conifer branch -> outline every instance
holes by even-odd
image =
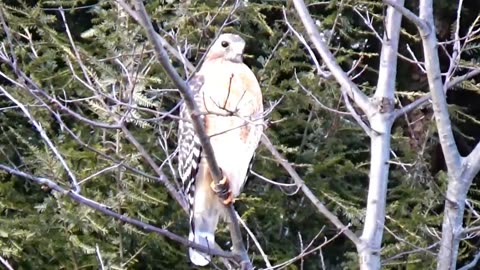
[[[341,220],[324,205],[313,193],[304,182],[289,162],[277,151],[275,147],[264,134],[261,139],[262,144],[267,148],[275,159],[288,173],[292,178],[297,186],[299,186],[305,195],[312,203],[317,209],[321,213],[338,229],[354,243],[357,247],[357,249],[363,246],[361,238],[359,238],[350,230],[348,225],[344,225]]]
[[[120,214],[114,211],[109,207],[103,204],[97,202],[79,194],[69,189],[64,188],[50,179],[42,177],[38,177],[24,172],[0,163],[0,169],[10,174],[23,178],[40,185],[45,186],[70,198],[74,201],[82,205],[84,205],[104,214],[126,223],[133,225],[145,231],[155,233],[168,238],[172,240],[188,247],[192,247],[206,253],[217,256],[228,258],[237,259],[235,254],[217,249],[206,247],[188,240],[187,239],[169,231],[143,222],[139,220]]]
[[[0,91],[2,91],[4,95],[8,98],[19,107],[35,128],[45,142],[48,147],[53,153],[65,170],[66,171],[73,189],[75,193],[80,193],[80,186],[79,186],[75,175],[70,168],[62,155],[55,145],[50,139],[41,124],[37,121],[35,119],[24,105],[16,99],[4,88],[0,86]]]

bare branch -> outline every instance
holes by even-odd
[[[97,211],[121,221],[135,226],[147,232],[153,232],[166,237],[185,246],[192,247],[206,253],[227,258],[236,258],[234,254],[220,250],[206,247],[190,241],[167,230],[159,228],[130,217],[123,215],[111,210],[110,207],[104,205],[62,187],[51,180],[46,178],[34,176],[5,165],[0,163],[0,170],[6,171],[6,172],[28,180],[38,184],[47,186],[51,189],[65,195],[78,203],[89,207]]]
[[[145,28],[149,40],[152,44],[157,58],[172,81],[179,90],[191,115],[192,123],[196,133],[200,141],[207,160],[212,177],[217,185],[222,178],[222,173],[217,164],[209,138],[206,134],[200,112],[189,87],[179,75],[171,63],[168,56],[152,26],[151,21],[146,11],[142,1],[138,0],[134,4],[138,13],[138,22]],[[239,226],[235,216],[235,211],[232,204],[226,209],[228,210],[230,222],[228,222],[233,244],[233,251],[241,257],[240,263],[243,269],[251,269],[252,267],[243,243]]]
[[[287,266],[293,263],[298,260],[303,260],[304,257],[316,251],[321,249],[341,235],[344,231],[345,230],[341,230],[338,232],[333,236],[329,239],[325,239],[323,243],[312,249],[308,250],[313,243],[313,240],[304,250],[302,247],[301,253],[296,256],[282,263],[269,268],[264,269],[266,270],[283,269]],[[344,229],[348,230],[348,227]]]
[[[462,51],[461,52],[460,40],[459,31],[460,33],[460,28],[461,12],[463,4],[463,0],[459,0],[459,3],[457,9],[457,16],[455,24],[454,40],[453,51],[452,55],[450,59],[449,67],[445,75],[444,90],[445,93],[448,89],[448,84],[452,77],[455,71],[458,66]]]
[[[374,97],[381,98],[387,98],[393,101],[397,71],[397,59],[398,46],[400,38],[400,28],[402,20],[402,16],[393,8],[387,8],[387,14],[385,20],[385,27],[380,58],[380,63],[377,86]],[[394,3],[398,5],[403,5],[404,0],[401,0]]]
[[[90,77],[82,60],[73,40],[70,32],[69,27],[66,21],[65,15],[62,7],[59,8],[59,9],[61,17],[63,21],[66,31],[69,40],[75,55],[75,58],[81,69],[85,79],[89,84],[92,84]]]
[[[384,3],[389,5],[393,7],[404,16],[409,20],[415,24],[420,30],[422,35],[429,35],[432,30],[432,28],[423,20],[424,19],[419,17],[409,10],[396,2],[393,0],[383,0]]]
[[[463,161],[464,166],[466,169],[465,177],[468,179],[473,179],[473,177],[479,173],[480,169],[480,142],[478,142],[476,146],[473,150]]]
[[[170,181],[166,178],[161,170],[156,164],[152,157],[148,153],[144,147],[138,141],[123,123],[121,128],[126,138],[134,145],[141,155],[154,170],[160,177],[159,179],[165,186],[169,192],[172,197],[176,199],[179,204],[185,209],[187,208],[185,202]],[[119,121],[121,120],[117,119]]]
[[[477,266],[478,263],[480,259],[480,249],[478,252],[477,250],[477,253],[474,257],[472,261],[466,265],[458,269],[459,270],[467,270],[472,269]]]
[[[311,91],[305,88],[298,78],[296,70],[294,72],[295,78],[297,83],[300,87],[306,94],[308,96],[312,98],[315,102],[318,105],[322,108],[330,112],[335,113],[341,115],[351,115],[351,113],[340,111],[337,110],[329,107],[321,102]]]
[[[431,99],[431,93],[429,93],[424,96],[407,105],[402,108],[395,111],[395,118],[397,118],[402,115],[406,114],[420,106],[421,106],[425,103]],[[466,80],[468,80],[480,74],[480,68],[471,71],[463,75],[455,77],[451,80],[450,81],[447,87],[447,89],[449,89],[457,85]]]
[[[346,89],[351,89],[348,93],[349,97],[362,109],[364,113],[369,114],[372,110],[372,109],[367,96],[352,82],[348,76],[336,62],[335,58],[322,38],[318,30],[305,5],[304,1],[300,0],[293,0],[296,9],[299,17],[301,19],[310,39],[326,65],[336,79],[339,84]]]
[[[437,49],[437,40],[434,31],[427,31],[419,26],[418,26],[422,36],[425,64],[429,85],[429,89],[432,96],[432,102],[440,140],[449,172],[454,173],[460,173],[461,160],[456,146],[451,127],[446,100],[441,74],[440,66]],[[431,0],[422,0],[420,11],[420,16],[429,26],[429,28],[433,28],[434,23],[433,14],[433,9]]]
[[[325,206],[313,193],[305,184],[304,182],[292,166],[276,149],[267,137],[264,134],[261,139],[262,144],[269,150],[275,159],[289,174],[307,197],[317,209],[321,213],[331,222],[335,225],[335,227],[345,234],[357,247],[358,250],[363,247],[362,241],[345,225],[341,222],[335,214],[328,210]]]
[[[195,67],[188,61],[184,60],[184,57],[161,36],[155,32],[153,32],[153,37],[156,41],[156,42],[160,43],[162,47],[166,49],[170,53],[185,64],[189,70],[195,70]],[[128,14],[140,24],[143,25],[141,16],[135,11],[123,0],[115,0]]]
[[[172,81],[179,90],[190,112],[192,120],[195,130],[198,135],[203,147],[203,151],[207,157],[209,167],[211,171],[212,175],[217,183],[222,178],[222,174],[215,160],[213,149],[206,134],[203,122],[200,116],[201,112],[200,112],[188,85],[180,76],[174,68],[161,44],[155,37],[155,31],[146,12],[142,2],[138,1],[135,1],[136,9],[138,10],[139,22],[147,31],[147,35],[154,48],[158,60],[161,64]]]
[[[252,239],[260,253],[267,267],[272,267],[267,255],[264,251],[258,240],[250,229],[237,212],[236,211],[236,215],[237,219],[247,232],[248,234]]]
[[[424,73],[426,73],[425,66],[424,68],[424,63],[419,61],[416,56],[414,52],[412,50],[409,44],[406,44],[407,51],[408,51],[413,59],[413,62],[419,69],[421,71]]]
[[[430,92],[432,97],[432,103],[441,146],[444,156],[448,172],[448,183],[445,202],[445,208],[442,229],[442,236],[438,258],[437,269],[441,270],[446,269],[455,269],[458,253],[460,229],[462,227],[466,196],[472,180],[464,176],[469,174],[463,169],[464,163],[458,151],[453,134],[449,116],[444,85],[442,81],[439,59],[437,48],[437,40],[434,29],[433,6],[433,0],[420,0],[420,17],[429,27],[429,31],[420,25],[417,25],[422,39],[425,63]]]
[[[283,13],[285,22],[287,25],[290,31],[292,31],[294,34],[305,47],[309,53],[309,54],[317,69],[317,74],[325,78],[330,78],[331,76],[330,72],[323,71],[313,51],[303,36],[297,32],[288,20],[286,13],[285,8],[283,8]]]
[[[7,270],[14,270],[12,266],[10,265],[8,261],[1,256],[0,257],[0,262],[5,266]]]
[[[360,269],[364,270],[371,269],[380,269],[381,265],[380,253],[384,229],[387,200],[387,195],[389,175],[389,168],[391,136],[391,127],[395,119],[393,118],[394,108],[394,97],[397,71],[398,47],[400,37],[402,16],[393,7],[388,7],[384,21],[384,30],[383,34],[377,85],[373,98],[370,99],[371,105],[374,109],[368,116],[371,131],[365,130],[370,136],[370,160],[369,183],[366,205],[365,219],[361,239],[365,244],[366,248],[359,251],[359,259]],[[397,0],[396,4],[403,6],[405,0]]]
[[[459,76],[455,77],[449,82],[447,86],[448,86],[447,89],[449,89],[464,81],[472,78],[478,75],[480,75],[480,68],[479,68],[469,72],[464,75]]]
[[[412,111],[413,110],[421,106],[425,103],[431,99],[431,94],[429,93],[424,96],[405,106],[401,108],[396,110],[395,113],[394,117],[397,118],[403,115],[405,115]]]
[[[259,174],[252,170],[251,169],[251,174],[255,176],[261,180],[262,180],[268,183],[272,184],[276,186],[283,187],[298,187],[297,184],[293,183],[282,183],[274,181],[263,176]]]
[[[74,190],[74,192],[79,193],[80,191],[80,186],[78,185],[76,177],[70,169],[67,163],[59,151],[54,144],[47,135],[40,123],[36,121],[25,106],[11,95],[7,90],[0,86],[0,89],[4,94],[7,97],[18,106],[34,126],[37,131],[58,160],[61,163],[67,174]]]
[[[100,270],[104,270],[105,268],[101,254],[100,249],[98,245],[99,244],[96,244],[96,248],[95,251],[96,249],[97,258],[99,262],[100,266]]]
[[[349,97],[347,93],[349,91],[342,89],[342,96],[344,100],[345,104],[347,108],[350,112],[352,116],[356,121],[369,137],[373,136],[372,135],[372,132],[375,132],[372,128],[365,123],[358,114],[353,107],[349,99]]]

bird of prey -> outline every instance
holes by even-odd
[[[215,186],[206,159],[202,153],[202,147],[192,125],[188,108],[183,104],[180,110],[178,166],[189,208],[190,227],[189,240],[207,247],[214,247],[215,231],[220,217],[225,218],[226,213],[225,205],[229,205],[240,193],[247,178],[253,157],[260,140],[263,130],[263,107],[262,94],[259,83],[254,74],[243,62],[243,53],[245,46],[245,41],[237,34],[221,34],[214,43],[209,50],[201,67],[189,82],[189,84],[202,115],[203,124],[212,146],[216,160],[223,174],[222,185],[228,188],[228,197],[224,200],[220,200],[214,190]],[[203,266],[207,265],[211,257],[190,247],[189,254],[191,262],[196,265]]]

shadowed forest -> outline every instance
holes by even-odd
[[[235,269],[238,262],[230,253],[232,242],[228,227],[222,224],[215,235],[219,248],[226,256],[216,256],[207,268],[194,267],[188,260],[188,217],[177,168],[177,133],[181,95],[156,56],[156,50],[139,20],[132,15],[138,10],[132,1],[47,0],[43,1],[3,0],[0,4],[0,194],[0,265],[7,269]],[[233,1],[155,0],[143,2],[152,25],[177,72],[186,80],[191,76],[215,38],[221,33],[236,33],[246,41],[244,63],[253,70],[262,88],[266,117],[265,136],[258,148],[248,181],[235,205],[246,251],[255,269],[360,269],[359,246],[352,238],[364,240],[373,150],[368,132],[371,118],[344,87],[316,46],[299,13],[297,2],[304,2],[326,46],[349,79],[369,98],[376,93],[380,72],[382,47],[385,43],[388,5],[380,1]],[[380,235],[382,249],[374,251],[380,256],[382,269],[446,269],[437,265],[441,246],[449,178],[438,127],[429,95],[429,67],[424,56],[424,43],[415,23],[404,17],[401,23],[395,77],[388,79],[394,82],[392,113],[398,112],[391,124],[389,159],[384,162],[389,170]],[[433,4],[434,28],[442,81],[445,87],[452,133],[459,154],[464,158],[473,152],[480,140],[480,6],[477,0],[435,0]],[[454,259],[457,268],[480,269],[480,206],[480,176],[474,176],[465,199],[457,254]],[[417,15],[424,0],[405,1],[405,8]],[[342,226],[334,223],[321,207],[337,218]],[[320,207],[307,192],[318,199]]]

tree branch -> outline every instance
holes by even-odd
[[[195,70],[195,67],[188,61],[173,47],[161,36],[157,33],[153,32],[154,36],[153,37],[156,41],[160,43],[162,47],[167,49],[169,53],[171,53],[176,58],[186,65],[187,68],[191,71]],[[141,16],[135,11],[123,0],[115,0],[136,22],[142,25],[143,25]]]
[[[458,269],[459,270],[468,270],[473,268],[477,266],[478,262],[480,259],[480,249],[478,252],[477,250],[477,254],[474,257],[472,261],[466,265]]]
[[[433,28],[429,27],[429,25],[421,18],[403,6],[403,4],[401,5],[393,0],[383,0],[384,3],[393,7],[394,8],[405,17],[416,25],[419,29],[422,35],[429,35]]]
[[[48,186],[49,188],[67,196],[78,203],[89,207],[123,222],[133,225],[147,232],[153,232],[166,237],[183,245],[194,248],[206,253],[227,258],[234,258],[237,256],[231,253],[216,249],[209,248],[190,241],[167,230],[156,227],[133,218],[128,217],[111,210],[107,206],[87,198],[77,193],[62,187],[51,180],[46,178],[34,176],[18,170],[0,163],[0,170],[6,171],[7,173],[21,177],[29,180],[40,185]]]
[[[202,145],[203,151],[205,154],[209,168],[215,183],[219,183],[222,178],[222,173],[216,162],[213,149],[210,143],[210,139],[206,134],[200,112],[189,87],[179,75],[171,63],[169,58],[151,23],[150,19],[141,0],[134,1],[139,20],[137,21],[145,28],[149,40],[153,46],[157,59],[164,69],[168,76],[179,90],[191,115],[192,123]],[[252,267],[243,243],[238,222],[235,216],[235,212],[233,205],[227,206],[230,222],[228,222],[233,244],[233,252],[237,254],[241,257],[240,263],[243,269],[251,269]]]
[[[391,137],[391,129],[394,119],[394,96],[396,83],[398,51],[398,46],[400,38],[402,15],[392,7],[388,7],[384,21],[384,30],[383,34],[377,85],[375,92],[370,101],[374,112],[368,115],[370,126],[372,130],[370,138],[370,159],[369,182],[364,225],[361,237],[367,248],[359,251],[359,259],[360,269],[364,270],[377,269],[381,269],[381,263],[380,252],[382,244],[385,220],[389,174],[389,168]],[[404,0],[396,0],[396,4],[400,6],[404,6]]]
[[[444,154],[448,172],[448,183],[446,195],[444,216],[442,227],[442,237],[438,256],[437,269],[455,269],[460,239],[459,238],[463,221],[463,216],[466,196],[472,179],[465,176],[472,176],[462,168],[467,165],[460,155],[454,139],[446,99],[445,89],[442,79],[437,47],[437,41],[434,29],[433,6],[433,0],[420,0],[420,19],[429,27],[427,28],[422,24],[415,23],[419,30],[423,46],[425,65],[435,118],[442,150]]]
[[[385,29],[383,34],[381,54],[380,55],[380,62],[377,86],[374,96],[376,98],[387,98],[394,101],[394,93],[396,81],[397,69],[397,60],[398,46],[400,38],[400,32],[402,19],[402,15],[393,8],[387,8],[387,12],[384,24]],[[404,4],[404,0],[397,0],[394,4],[402,8]]]
[[[461,163],[461,158],[454,139],[449,116],[445,93],[443,90],[443,85],[437,49],[437,41],[434,30],[426,32],[425,29],[418,27],[422,37],[423,48],[424,52],[425,64],[429,86],[429,89],[432,96],[432,103],[440,139],[448,170],[451,173],[460,173]],[[420,17],[433,29],[434,24],[432,0],[422,0],[420,7]]]
[[[30,113],[28,109],[20,102],[13,97],[7,90],[0,86],[0,91],[2,91],[7,98],[8,98],[18,106],[33,125],[42,138],[58,160],[63,167],[67,173],[70,182],[74,190],[74,192],[79,193],[80,191],[80,187],[77,182],[76,176],[69,167],[66,161],[61,154],[54,144],[47,135],[47,134],[39,122],[36,121]]]
[[[302,191],[317,209],[321,213],[338,229],[344,233],[357,247],[357,249],[363,248],[363,242],[350,230],[348,226],[344,225],[338,218],[335,214],[328,210],[325,206],[313,193],[305,184],[304,182],[292,166],[276,149],[268,138],[264,135],[262,135],[261,141],[264,146],[269,150],[275,159],[289,174],[294,180],[296,185],[301,188]]]
[[[14,270],[12,266],[11,266],[7,260],[0,256],[0,262],[4,265],[7,270]]]
[[[403,107],[404,108],[396,109],[395,112],[395,116],[393,117],[397,118],[405,114],[406,114],[420,106],[421,106],[429,100],[431,99],[431,93],[429,93],[424,96]],[[455,77],[451,80],[450,81],[447,86],[447,90],[457,85],[466,80],[468,80],[480,74],[480,69],[475,69],[463,75]]]
[[[332,73],[339,84],[346,89],[349,96],[362,110],[362,111],[368,115],[372,110],[367,96],[352,82],[348,76],[337,63],[335,58],[322,38],[318,30],[305,5],[304,1],[300,0],[293,0],[297,12],[305,28],[310,39],[321,56],[325,64]]]
[[[466,169],[465,173],[465,178],[469,179],[473,179],[478,173],[480,170],[480,142],[478,142],[476,146],[473,150],[467,157],[463,159],[464,168]]]

